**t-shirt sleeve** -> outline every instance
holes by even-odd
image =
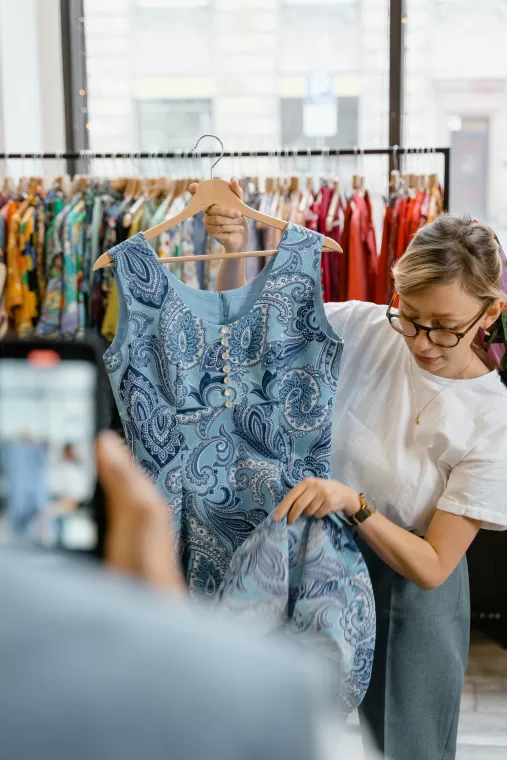
[[[387,322],[385,315],[387,307],[380,306],[366,302],[352,300],[344,302],[331,302],[324,305],[327,318],[334,330],[346,342],[351,339],[358,338],[363,332],[367,331],[376,324],[382,326]]]
[[[493,530],[507,530],[507,456],[498,456],[492,459],[474,458],[472,453],[451,470],[446,489],[437,503],[437,509],[458,515],[483,521],[483,528]]]

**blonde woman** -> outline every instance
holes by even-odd
[[[301,513],[319,518],[333,511],[340,512],[351,522],[369,568],[376,598],[377,642],[370,686],[361,710],[362,727],[372,735],[375,746],[390,760],[452,760],[455,756],[460,701],[468,654],[470,617],[468,577],[465,554],[480,529],[507,528],[507,390],[485,354],[476,347],[476,334],[498,322],[506,301],[502,285],[503,264],[497,239],[488,227],[467,220],[443,216],[419,231],[394,271],[398,308],[355,302],[326,304],[327,319],[345,342],[333,424],[332,464],[334,480],[305,479],[278,506],[276,516],[294,521]],[[206,213],[206,229],[230,252],[246,249],[248,224],[236,211],[214,207]],[[224,260],[217,281],[217,290],[235,289],[245,283],[244,260]],[[237,183],[230,185],[240,195]]]

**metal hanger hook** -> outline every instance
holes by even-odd
[[[200,143],[204,138],[212,138],[218,141],[221,147],[221,153],[218,159],[212,164],[210,172],[211,179],[213,179],[213,170],[223,157],[225,152],[223,143],[220,138],[215,135],[211,134],[203,134],[198,140],[193,148],[191,152],[195,151]]]

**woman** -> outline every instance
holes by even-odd
[[[376,746],[391,760],[449,760],[455,757],[459,710],[469,645],[469,590],[465,553],[481,527],[500,530],[507,527],[507,390],[474,341],[480,328],[487,330],[501,315],[505,298],[502,288],[502,263],[496,238],[488,226],[444,216],[419,231],[394,272],[399,309],[382,307],[360,302],[326,304],[328,320],[345,343],[333,423],[333,480],[305,479],[283,499],[274,515],[280,520],[285,514],[292,523],[301,513],[319,518],[336,510],[351,521],[371,574],[377,605],[377,641],[371,684],[361,710],[362,725],[368,727]],[[238,212],[213,206],[206,215],[206,230],[231,252],[247,249],[248,225]],[[228,290],[245,284],[244,259],[223,260],[216,290]],[[239,185],[232,183],[231,188],[240,196]]]

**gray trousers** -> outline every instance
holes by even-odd
[[[462,560],[454,572],[441,587],[428,591],[422,590],[392,570],[356,535],[356,540],[364,556],[370,573],[376,602],[377,636],[371,683],[360,710],[361,727],[365,736],[369,734],[375,747],[389,760],[455,760],[461,696],[468,657],[470,621],[469,582],[466,558]]]

